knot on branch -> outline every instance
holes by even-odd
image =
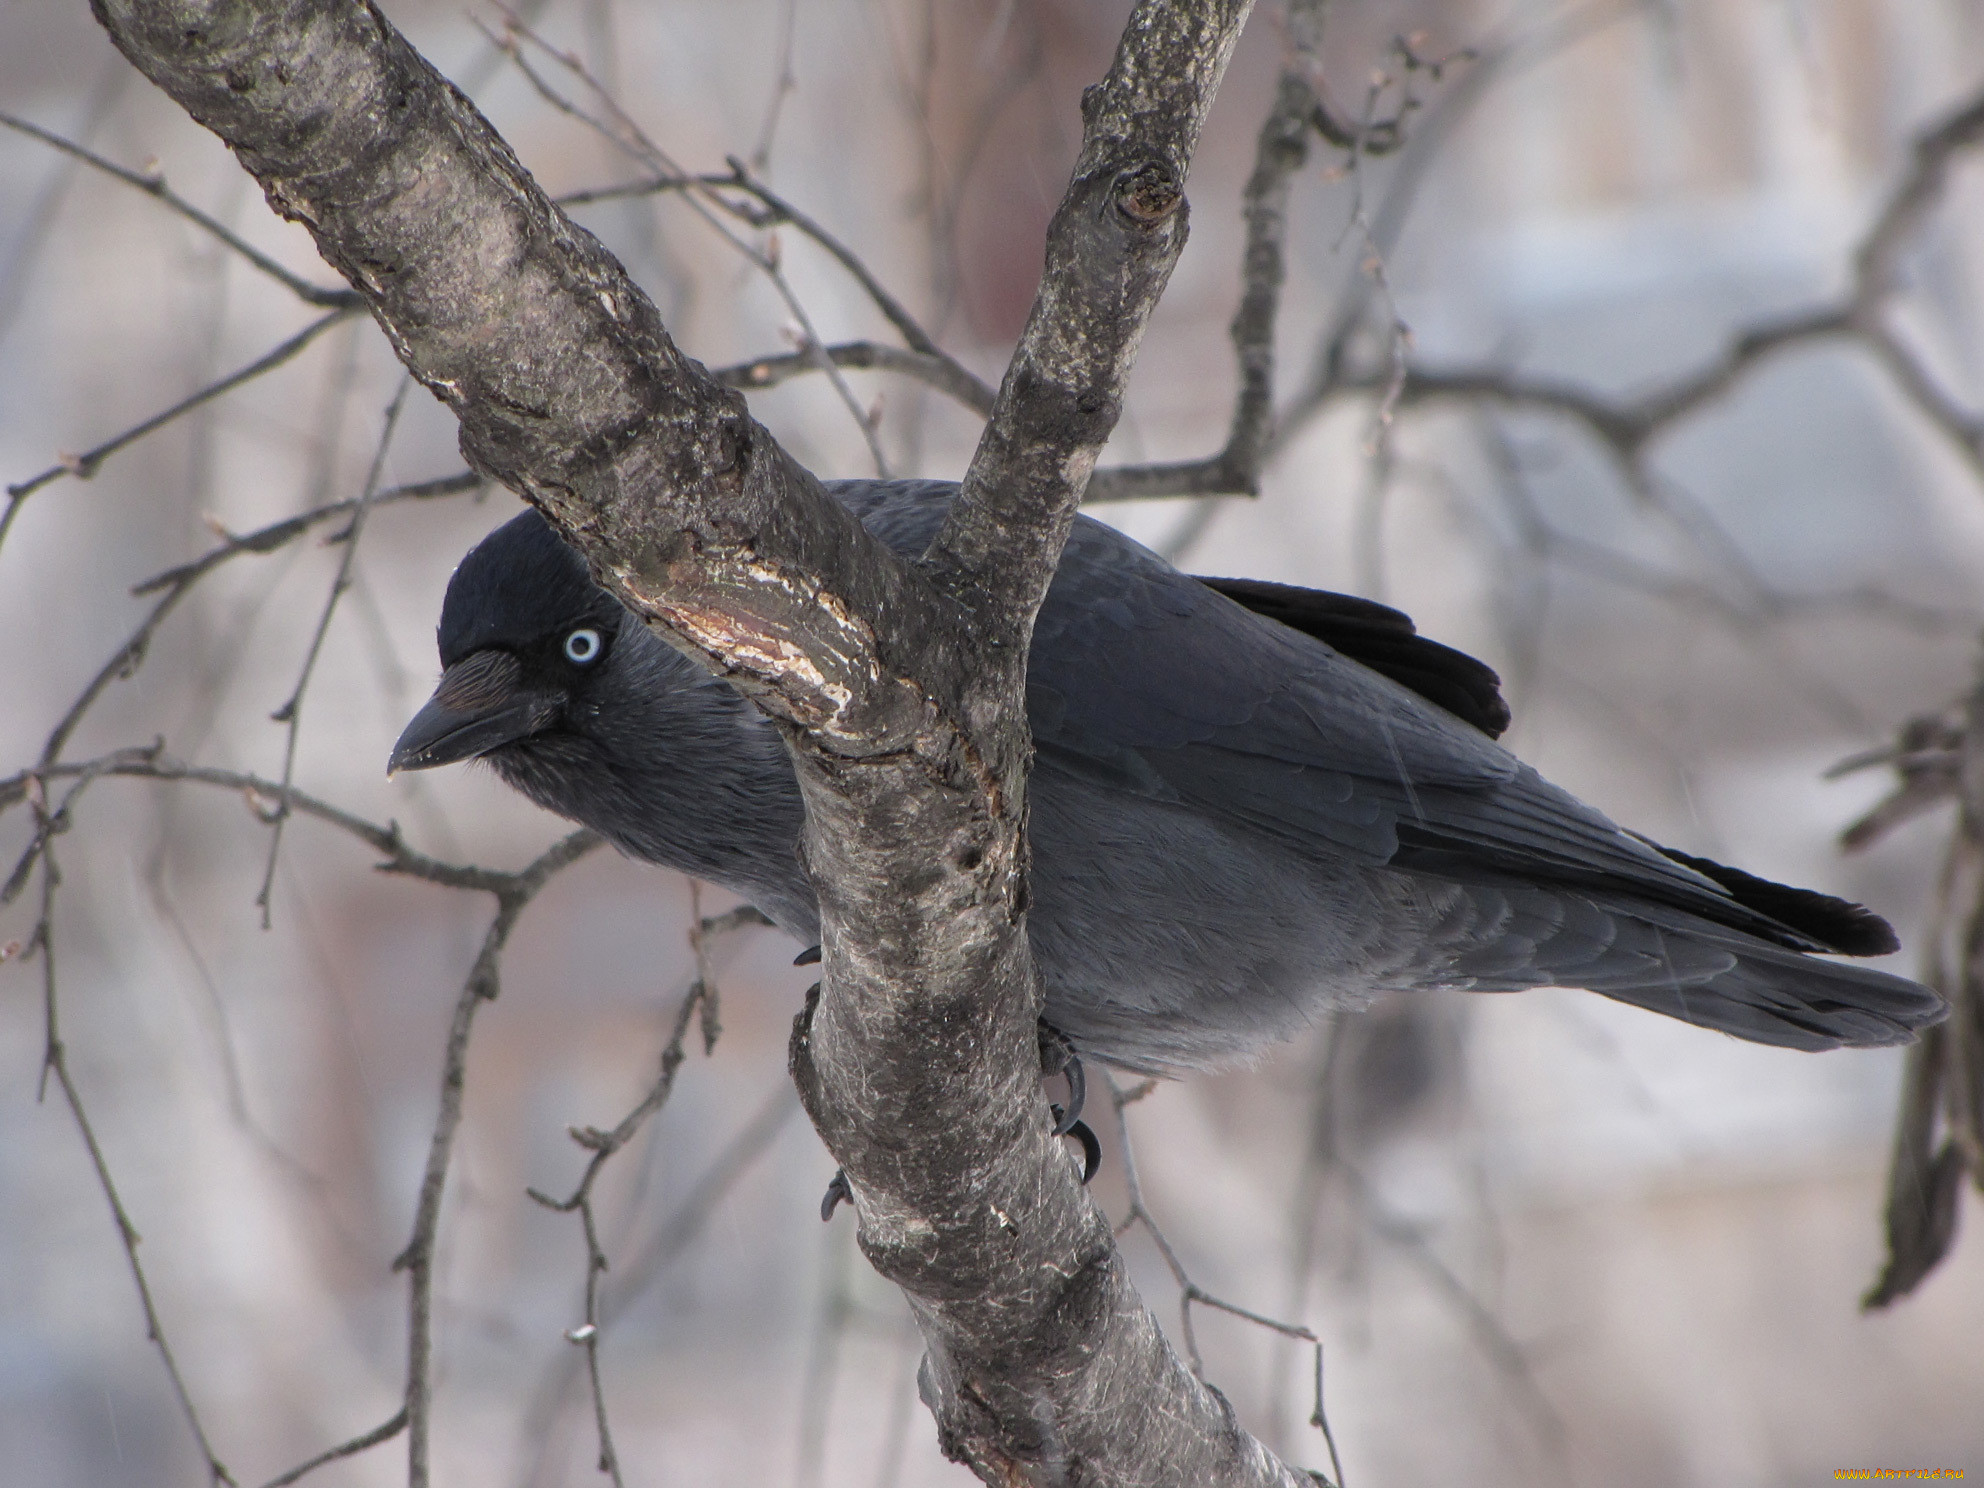
[[[1175,213],[1184,200],[1182,184],[1170,166],[1164,162],[1152,161],[1119,173],[1114,182],[1114,201],[1118,212],[1129,224],[1147,230],[1158,227]]]

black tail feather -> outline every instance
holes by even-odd
[[[1899,950],[1899,940],[1886,920],[1864,906],[1812,891],[1780,884],[1655,843],[1648,843],[1666,857],[1709,878],[1728,892],[1737,904],[1786,928],[1798,938],[1783,941],[1796,950],[1818,949],[1851,956],[1879,956]]]

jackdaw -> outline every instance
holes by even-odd
[[[1416,633],[1405,615],[1369,601],[1267,583],[1190,577],[1109,526],[1078,516],[1034,630],[1026,699],[1036,752],[1030,787],[1031,938],[1045,992],[1043,1020],[1083,1053],[1130,1070],[1166,1075],[1233,1064],[1383,990],[1577,987],[1756,1042],[1811,1050],[1901,1043],[1946,1012],[1940,997],[1911,980],[1819,957],[1881,955],[1897,946],[1888,924],[1865,908],[1657,846],[1554,787],[1494,741],[1509,719],[1493,671]],[[776,728],[729,685],[674,649],[593,581],[585,562],[532,510],[500,527],[467,554],[448,585],[438,633],[442,682],[393,749],[395,771],[485,758],[505,781],[550,810],[594,828],[630,854],[738,892],[806,945],[818,941],[816,898],[795,852],[803,812],[792,766]],[[827,489],[895,552],[909,558],[928,546],[956,487],[935,481],[844,481]]]

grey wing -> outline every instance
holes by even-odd
[[[1133,793],[1176,802],[1293,848],[1325,851],[1370,866],[1420,866],[1447,874],[1596,875],[1716,904],[1729,898],[1712,880],[1664,856],[1536,774],[1486,735],[1308,635],[1251,612],[1104,524],[1079,516],[1036,623],[1029,675],[1029,716],[1038,749],[1058,766]],[[848,481],[829,488],[898,553],[919,553],[935,533],[955,486],[937,481]]]
[[[1858,907],[1747,879],[1741,897],[1544,780],[1481,732],[1316,641],[1245,610],[1103,528],[1079,525],[1037,631],[1031,701],[1042,758],[1112,776],[1118,785],[1167,798],[1335,873],[1352,864],[1406,884],[1402,899],[1422,907],[1393,927],[1411,953],[1384,984],[1507,990],[1546,984],[1575,986],[1754,1041],[1805,1049],[1900,1043],[1945,1011],[1937,995],[1900,977],[1803,955],[1832,948],[1842,921],[1860,932]],[[1758,887],[1797,907],[1790,924],[1756,907]]]
[[[1080,521],[1037,625],[1029,701],[1037,743],[1068,763],[1219,816],[1297,848],[1308,842],[1372,866],[1415,867],[1460,877],[1601,878],[1615,886],[1724,904],[1728,894],[1704,875],[1673,861],[1541,777],[1481,732],[1316,640],[1248,611],[1104,527]]]
[[[1487,990],[1553,984],[1578,986],[1759,1041],[1809,1048],[1894,1042],[1942,1013],[1935,994],[1897,977],[1802,956],[1830,944],[1750,906],[1717,880],[1635,836],[1542,778],[1478,730],[1313,638],[1246,610],[1111,529],[1079,517],[1036,625],[1029,675],[1029,713],[1043,770],[1180,809],[1267,850],[1261,866],[1313,864],[1318,884],[1363,871],[1394,886],[1379,895],[1410,906],[1384,935],[1404,941],[1388,986],[1445,984]],[[899,552],[920,552],[934,532],[952,488],[934,483],[865,484],[839,492]],[[1831,912],[1856,908],[1805,894]]]

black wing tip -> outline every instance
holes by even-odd
[[[1777,923],[1820,949],[1843,955],[1863,957],[1887,955],[1900,949],[1900,941],[1889,922],[1863,905],[1813,891],[1785,885],[1667,847],[1653,844],[1662,855],[1718,883],[1740,906]]]
[[[1308,635],[1450,713],[1491,738],[1498,738],[1512,722],[1511,712],[1500,691],[1501,678],[1490,666],[1460,651],[1419,635],[1411,619],[1400,610],[1363,598],[1255,579],[1200,577],[1200,582],[1253,612]]]

